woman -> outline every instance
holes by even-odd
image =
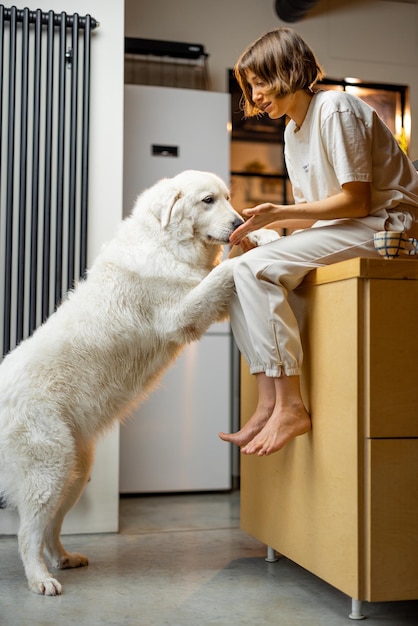
[[[333,91],[313,91],[313,86],[324,74],[312,50],[296,32],[287,28],[279,28],[260,37],[243,52],[235,67],[235,74],[242,89],[245,116],[267,113],[272,120],[286,115],[289,120],[285,131],[285,158],[295,203],[287,206],[264,203],[242,212],[249,219],[231,235],[230,242],[247,249],[245,236],[260,227],[297,229],[293,234],[248,251],[237,260],[235,271],[236,295],[230,303],[231,326],[237,343],[257,381],[259,397],[255,413],[240,431],[232,434],[218,433],[222,440],[239,445],[244,454],[267,455],[279,450],[295,437],[309,431],[312,423],[300,395],[302,350],[297,322],[287,299],[287,292],[296,288],[311,269],[355,257],[378,257],[373,238],[375,232],[385,230],[399,231],[415,237],[418,233],[418,176],[411,162],[399,147],[391,132],[370,107],[359,99],[345,92]]]

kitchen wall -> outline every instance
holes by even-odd
[[[251,41],[266,31],[279,26],[290,26],[299,32],[313,48],[329,76],[334,78],[353,77],[369,81],[396,83],[409,85],[412,115],[412,131],[410,153],[412,159],[418,159],[418,36],[418,4],[416,0],[320,0],[303,20],[287,25],[276,16],[273,0],[159,0],[125,0],[125,36],[202,43],[209,54],[209,66],[211,78],[211,88],[216,91],[227,91],[226,69],[233,66],[242,49]]]

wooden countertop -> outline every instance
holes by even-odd
[[[418,280],[418,257],[411,256],[393,259],[380,259],[362,258],[358,257],[326,266],[313,269],[304,279],[299,288],[307,286],[317,285],[344,280],[356,277],[377,279],[412,280]]]

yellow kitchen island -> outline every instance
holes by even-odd
[[[270,556],[277,551],[353,598],[351,619],[362,619],[361,601],[418,600],[418,260],[411,258],[388,260],[358,258],[313,270],[290,298],[299,321],[304,349],[302,384],[304,400],[312,418],[313,431],[292,441],[282,450],[268,457],[241,456],[241,528],[268,545]],[[242,425],[251,416],[256,400],[255,383],[244,363],[241,374],[241,413]]]

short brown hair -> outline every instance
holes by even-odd
[[[234,73],[243,92],[243,99],[242,104],[245,115],[249,117],[257,115],[260,111],[252,99],[252,91],[247,78],[247,72],[251,71],[270,86],[270,93],[277,97],[291,94],[297,91],[310,88],[325,75],[311,48],[293,29],[281,27],[264,34],[247,47],[241,55],[234,68]]]

